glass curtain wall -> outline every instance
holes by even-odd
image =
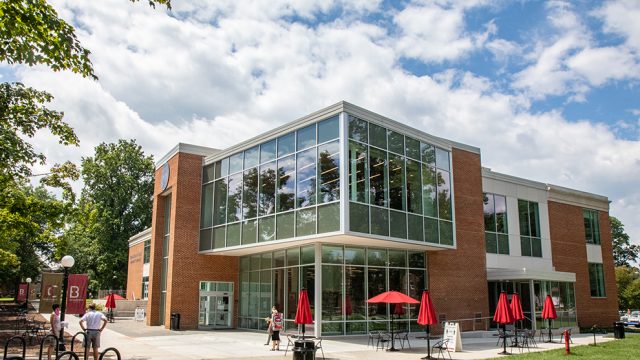
[[[483,208],[485,228],[486,253],[491,253],[509,255],[509,242],[507,220],[506,197],[501,195],[487,193],[483,193]]]
[[[321,289],[315,289],[314,247],[310,246],[290,249],[242,257],[240,262],[241,272],[240,327],[250,329],[264,329],[264,317],[268,315],[270,307],[255,300],[269,293],[271,297],[271,303],[285,314],[285,329],[297,329],[293,321],[297,307],[298,293],[303,286],[308,289],[312,310],[315,314],[315,291],[321,291],[322,311],[322,335],[365,334],[369,331],[378,330],[389,330],[392,313],[395,318],[394,324],[397,330],[421,330],[416,322],[419,309],[417,305],[396,307],[383,304],[367,304],[366,300],[385,291],[394,290],[405,293],[419,301],[427,280],[425,253],[390,249],[369,249],[358,247],[335,245],[323,245],[321,255]],[[257,284],[264,284],[263,279],[272,279],[271,288],[262,288]],[[266,256],[272,259],[271,268],[267,267],[270,263],[258,261]]]
[[[255,146],[216,162],[203,168],[201,214],[200,251],[264,242],[336,231],[340,230],[340,152],[339,137],[340,121],[338,115]]]
[[[450,246],[454,245],[451,186],[450,152],[367,121],[349,115],[348,120],[348,163],[349,215],[350,231]]]

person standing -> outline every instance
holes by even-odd
[[[272,309],[272,314],[271,319],[269,325],[272,329],[272,336],[271,334],[272,346],[271,351],[279,351],[280,339],[279,334],[283,327],[283,314],[279,313],[275,305]]]
[[[107,324],[107,319],[101,312],[97,312],[95,303],[91,303],[89,306],[89,311],[83,315],[80,321],[80,326],[86,333],[84,347],[85,345],[85,360],[87,357],[90,344],[93,349],[94,360],[98,360],[100,341],[100,334]]]
[[[60,304],[52,304],[52,312],[50,316],[50,326],[49,335],[53,335],[57,339],[60,335],[62,328],[60,320]],[[56,341],[50,337],[48,339],[48,343],[47,356],[48,360],[51,360],[51,355],[53,348],[56,344]]]

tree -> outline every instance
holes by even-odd
[[[640,308],[640,271],[638,268],[627,266],[619,266],[615,268],[616,281],[619,295],[619,305],[620,309],[635,309]]]
[[[614,261],[616,266],[632,266],[632,264],[638,260],[640,246],[630,243],[630,239],[629,235],[625,233],[623,224],[616,217],[610,216],[612,239]]]
[[[117,143],[101,144],[96,147],[94,157],[82,158],[82,175],[84,186],[74,217],[74,221],[64,236],[64,246],[73,254],[79,255],[78,271],[86,271],[93,275],[98,287],[105,288],[124,285],[128,261],[128,241],[131,236],[147,228],[151,225],[154,164],[152,156],[145,156],[140,146],[133,141],[121,140]]]

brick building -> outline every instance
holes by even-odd
[[[181,313],[181,328],[223,328],[262,329],[272,304],[285,314],[286,328],[293,328],[299,289],[308,288],[315,324],[307,329],[319,335],[362,334],[372,330],[387,330],[395,307],[366,303],[366,299],[387,290],[399,290],[419,300],[422,290],[429,287],[440,319],[460,320],[463,329],[483,328],[484,318],[492,316],[500,291],[520,293],[528,327],[540,327],[542,304],[547,294],[551,295],[559,315],[554,327],[608,325],[617,319],[617,292],[614,275],[607,197],[505,175],[482,167],[480,149],[425,133],[343,101],[224,150],[179,144],[157,163],[152,228],[131,238],[127,297],[147,298],[147,324],[168,326],[171,313]],[[407,307],[395,320],[397,327],[416,330],[417,307]]]

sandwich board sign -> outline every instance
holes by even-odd
[[[453,351],[454,352],[458,351],[462,351],[462,344],[459,323],[455,322],[446,322],[444,330],[444,339],[448,341],[447,347],[449,351]]]

